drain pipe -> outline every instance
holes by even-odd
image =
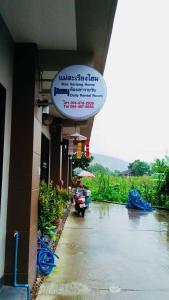
[[[14,267],[14,287],[23,287],[27,288],[27,300],[30,300],[30,286],[32,285],[28,284],[18,284],[17,281],[17,273],[18,269],[17,271],[18,265],[18,253],[19,237],[19,233],[17,230],[14,234],[15,242],[15,252]]]

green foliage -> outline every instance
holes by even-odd
[[[160,159],[156,159],[154,163],[151,165],[152,173],[164,174],[166,169],[168,165],[167,166],[167,161],[165,159],[161,159],[160,161]]]
[[[39,201],[39,219],[38,226],[42,233],[50,233],[51,230],[53,230],[53,226],[55,225],[57,220],[63,216],[66,205],[69,200],[69,195],[67,191],[68,190],[59,190],[53,187],[51,182],[47,187],[47,184],[43,181],[42,181],[40,186]]]
[[[160,206],[164,206],[169,208],[169,167],[166,167],[164,173],[158,173],[158,201]]]
[[[114,202],[122,203],[126,203],[128,199],[128,194],[129,190],[135,188],[139,190],[141,194],[144,199],[150,202],[154,205],[157,204],[156,189],[157,181],[153,179],[153,178],[149,176],[145,176],[137,177],[133,176],[129,177],[121,176],[120,177],[107,175],[103,174],[99,174],[93,179],[86,179],[88,178],[83,179],[83,184],[87,185],[91,191],[92,193],[92,200],[100,201],[107,200]]]
[[[77,157],[77,153],[74,153],[72,156],[72,166],[73,170],[77,168],[80,168],[86,170],[89,166],[91,162],[94,158],[95,157],[91,156],[88,158],[86,158],[86,156],[84,152],[83,151],[81,159],[78,159]]]
[[[107,174],[111,175],[112,173],[110,169],[103,166],[100,164],[96,163],[92,165],[91,164],[88,168],[88,172],[89,171],[95,174],[99,173],[100,174]]]
[[[160,207],[161,206],[169,207],[169,200],[168,202],[169,196],[168,190],[169,180],[168,176],[169,177],[168,173],[169,167],[169,157],[167,156],[166,156],[162,159],[156,159],[153,164],[152,162],[151,169],[153,178],[156,180],[156,193],[157,203]]]
[[[143,161],[137,160],[135,160],[135,161],[129,164],[128,169],[132,172],[130,173],[134,176],[138,176],[149,175],[150,173],[150,168],[149,164]]]
[[[90,166],[90,170],[96,174],[96,177],[92,179],[84,178],[81,184],[87,185],[92,193],[92,200],[101,201],[108,200],[114,202],[122,203],[126,203],[128,199],[128,193],[130,189],[136,188],[141,194],[142,198],[148,201],[153,205],[162,207],[169,208],[169,157],[165,155],[165,158],[161,160],[157,158],[154,163],[150,166],[147,163],[137,160],[130,164],[129,168],[134,175],[126,177],[124,176],[115,176],[108,172],[107,172],[106,168],[96,164],[95,166],[96,173]],[[151,176],[142,176],[146,173],[151,173]],[[136,176],[138,174],[141,176]]]

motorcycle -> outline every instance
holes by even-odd
[[[85,211],[87,207],[85,203],[85,198],[86,197],[82,196],[75,195],[75,210],[77,211],[78,215],[82,214],[81,215],[83,218],[85,214]]]

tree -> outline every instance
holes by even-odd
[[[135,160],[135,161],[129,164],[128,169],[132,172],[130,173],[134,176],[142,176],[148,174],[146,175],[150,175],[150,168],[149,164],[143,161],[137,160]]]
[[[91,162],[94,158],[95,157],[91,156],[88,158],[86,158],[86,156],[84,152],[83,151],[81,158],[82,159],[78,159],[77,157],[77,153],[74,153],[72,156],[72,166],[73,170],[76,168],[80,168],[84,170],[86,170],[89,166]]]
[[[100,174],[106,174],[111,175],[112,173],[110,169],[105,167],[102,165],[98,163],[94,163],[96,164],[91,165],[88,167],[88,171],[89,171],[95,174],[99,173]]]
[[[154,163],[153,162],[151,166],[152,172],[153,173],[164,174],[169,165],[168,157],[166,157],[164,158],[160,160],[161,159],[156,159]]]

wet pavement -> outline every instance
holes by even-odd
[[[0,288],[0,300],[22,300],[27,299],[27,289],[25,288],[21,288],[17,287],[19,288],[8,286],[4,286]]]
[[[57,248],[57,252],[60,257],[57,267],[53,271],[45,280],[40,289],[37,300],[88,300],[92,299],[99,300],[134,300],[169,300],[169,213],[164,211],[156,211],[152,213],[148,213],[140,211],[128,210],[123,206],[100,203],[94,203],[86,213],[85,218],[78,217],[72,212],[68,218]]]

